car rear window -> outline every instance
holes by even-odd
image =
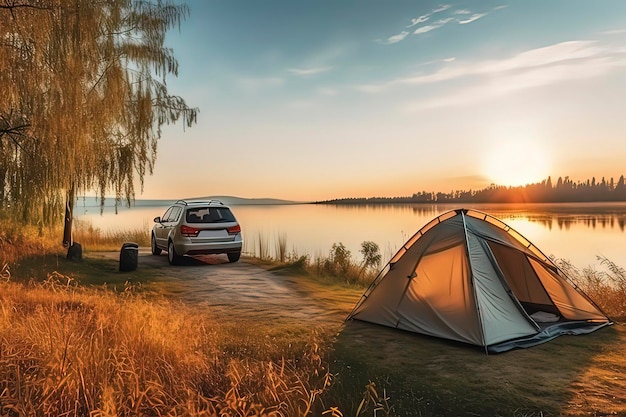
[[[186,213],[186,223],[206,223],[229,222],[235,222],[236,220],[230,209],[223,207],[199,207],[195,208],[189,208]]]

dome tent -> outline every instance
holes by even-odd
[[[399,329],[481,346],[489,353],[506,351],[518,347],[528,347],[546,342],[560,335],[589,333],[612,323],[596,304],[573,284],[553,262],[524,237],[501,221],[487,214],[475,210],[459,209],[442,214],[428,223],[409,239],[377,276],[348,317]]]

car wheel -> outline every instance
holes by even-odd
[[[156,241],[154,234],[152,234],[151,237],[151,247],[152,255],[154,255],[156,256],[161,254],[162,250],[157,246]]]
[[[174,245],[171,239],[168,243],[168,260],[171,265],[177,265],[179,264],[182,257],[176,253]]]
[[[240,258],[241,252],[235,252],[233,253],[227,253],[228,258],[231,263],[237,262]]]

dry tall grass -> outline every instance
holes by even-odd
[[[45,283],[27,286],[5,281],[0,284],[0,414],[13,416],[22,415],[63,416],[210,415],[246,416],[259,415],[291,416],[305,415],[329,384],[329,378],[317,344],[313,340],[286,349],[261,335],[251,332],[244,337],[231,327],[224,328],[208,313],[163,299],[147,300],[131,292],[118,294],[102,290],[89,290],[72,286],[70,281],[52,275]]]
[[[141,246],[150,246],[150,226],[146,223],[142,226],[131,229],[121,229],[103,230],[96,228],[90,223],[76,220],[74,224],[73,235],[73,240],[80,243],[86,250],[96,251],[119,250],[121,246],[124,242],[134,242]]]
[[[0,218],[0,267],[6,263],[10,264],[22,258],[39,255],[43,253],[55,253],[59,251],[62,233],[55,229],[46,228],[29,225],[22,225],[12,221],[8,221]],[[58,242],[55,242],[55,236],[58,236]]]
[[[287,237],[285,233],[278,235],[275,241],[275,248],[276,258],[278,262],[283,263],[287,260]]]
[[[20,259],[51,253],[61,253],[65,251],[61,244],[63,232],[61,227],[46,227],[20,224],[14,220],[4,218],[0,218],[0,266],[5,263],[12,263]],[[105,231],[94,227],[91,223],[75,220],[73,228],[73,241],[80,243],[85,251],[100,251],[119,250],[123,242],[136,242],[141,246],[150,246],[150,234],[148,224],[129,230],[109,230]]]
[[[264,261],[272,261],[284,266],[290,266],[318,277],[329,278],[333,280],[359,286],[367,286],[375,278],[380,266],[381,261],[380,248],[373,242],[367,241],[363,242],[360,252],[362,256],[361,261],[357,261],[349,249],[341,242],[333,244],[327,255],[319,253],[312,259],[308,254],[300,254],[295,249],[287,253],[287,234],[280,234],[274,239],[260,232],[256,237],[256,244],[251,249],[245,242],[243,251],[251,256]],[[274,253],[271,253],[271,241],[274,245]]]
[[[561,260],[556,261],[558,265],[573,281],[579,287],[611,318],[623,321],[626,317],[626,270],[605,257],[597,256],[600,263],[600,269],[590,267],[580,270],[567,261]]]
[[[0,415],[82,416],[159,415],[232,415],[240,416],[263,415],[287,416],[306,415],[328,387],[331,377],[323,363],[320,338],[313,334],[307,340],[269,337],[253,324],[221,323],[208,311],[159,298],[148,299],[130,290],[120,294],[102,289],[77,287],[71,278],[52,272],[44,283],[18,284],[12,278],[24,281],[29,277],[11,277],[11,265],[24,259],[65,251],[57,240],[61,230],[43,229],[4,222],[0,230],[0,247],[3,255],[0,259]],[[90,226],[78,223],[73,238],[90,250],[118,249],[121,242],[130,240],[145,244],[140,237],[144,232],[104,233]]]

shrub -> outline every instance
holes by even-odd
[[[338,244],[334,243],[331,248],[329,260],[330,264],[330,269],[331,273],[347,275],[352,265],[351,260],[351,252],[345,247],[343,243],[339,242]]]
[[[378,269],[380,265],[381,261],[381,256],[379,246],[375,242],[369,241],[364,241],[361,245],[361,249],[360,251],[363,256],[362,267],[361,266],[360,276],[366,269],[371,268]]]

